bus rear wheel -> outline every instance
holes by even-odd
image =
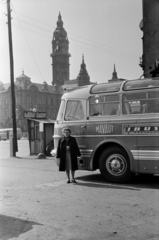
[[[99,162],[100,170],[102,174],[108,181],[113,182],[119,183],[123,183],[127,182],[131,180],[133,175],[131,171],[130,170],[130,163],[129,158],[127,154],[122,148],[114,146],[108,149],[104,150],[102,154],[101,155]]]

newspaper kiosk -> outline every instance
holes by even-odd
[[[39,153],[43,153],[44,155],[48,155],[48,153],[46,150],[46,146],[53,140],[54,130],[54,125],[55,121],[50,119],[47,119],[46,117],[46,113],[36,112],[24,112],[24,117],[27,118],[28,126],[28,136],[30,151],[30,155],[38,155]]]

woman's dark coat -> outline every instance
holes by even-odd
[[[65,137],[60,138],[58,145],[57,151],[56,158],[60,158],[60,162],[59,171],[65,171],[66,159],[66,146],[69,146],[70,148],[71,159],[72,169],[74,171],[78,169],[77,158],[77,156],[81,156],[81,154],[75,138],[71,136],[70,135],[69,140],[67,143]]]

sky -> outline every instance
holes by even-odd
[[[22,74],[22,70],[30,78],[32,82],[41,83],[45,81],[50,85],[52,81],[52,60],[50,56],[52,52],[52,46],[51,42],[53,37],[53,33],[56,28],[59,12],[61,13],[62,18],[69,42],[69,51],[71,55],[70,60],[70,80],[75,79],[78,75],[80,70],[80,66],[82,62],[82,56],[84,53],[84,59],[91,82],[103,83],[112,78],[112,74],[115,64],[117,73],[119,78],[130,79],[138,79],[143,73],[139,63],[139,59],[142,55],[142,38],[143,34],[138,25],[142,19],[142,0],[11,0],[12,32],[14,67],[14,79]],[[10,69],[9,50],[7,16],[7,9],[6,0],[0,0],[0,81],[6,83],[10,83]]]

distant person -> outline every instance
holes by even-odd
[[[75,138],[71,136],[71,129],[69,128],[65,128],[64,127],[63,132],[64,137],[60,138],[59,141],[57,151],[56,158],[60,158],[59,172],[60,171],[66,171],[66,174],[68,179],[67,183],[70,183],[70,170],[71,172],[72,178],[72,182],[75,183],[76,183],[75,176],[75,171],[78,170],[77,157],[77,156],[81,156],[81,154]]]

